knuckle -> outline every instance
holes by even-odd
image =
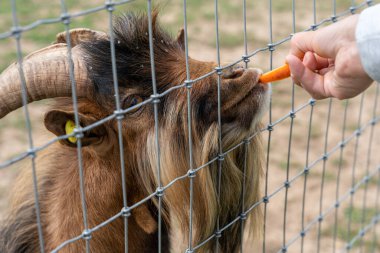
[[[337,56],[337,60],[339,57],[339,61],[337,61],[335,67],[336,75],[341,78],[345,79],[346,78],[350,78],[355,77],[355,66],[353,66],[353,62],[352,61],[355,57],[355,51],[354,53],[351,47],[343,46],[345,47],[342,47]]]
[[[350,69],[349,62],[347,61],[342,61],[341,63],[336,65],[335,67],[336,75],[341,78],[347,78],[351,77],[352,73],[352,70]]]
[[[297,33],[292,36],[291,42],[291,46],[298,46],[299,42],[300,42],[304,32],[299,32],[301,33]]]
[[[343,95],[345,94],[339,93],[335,95],[335,99],[336,98],[339,100],[343,100],[347,98],[347,96]]]

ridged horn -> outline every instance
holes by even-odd
[[[72,93],[71,90],[71,83],[69,73],[69,67],[66,44],[55,44],[40,50],[29,55],[23,60],[22,64],[25,80],[28,103],[48,98],[61,97],[70,97]],[[22,83],[19,71],[19,63],[12,63],[0,76],[0,118],[17,109],[23,105],[22,100]],[[72,58],[74,65],[74,76],[76,81],[78,97],[85,97],[89,82],[83,61],[80,57],[80,49],[76,47],[72,49]]]
[[[66,41],[66,33],[57,34],[57,43],[42,49],[31,54],[24,58],[22,64],[25,80],[28,103],[48,98],[63,97],[71,97],[72,93],[71,82],[69,72],[70,65],[68,58],[68,51]],[[102,32],[93,31],[88,29],[75,29],[70,31],[72,59],[74,66],[74,78],[76,82],[77,90],[76,88],[77,97],[90,97],[92,92],[92,86],[87,73],[87,69],[83,60],[80,42],[103,39],[107,39],[107,35]],[[19,63],[14,63],[7,68],[0,76],[0,118],[17,109],[23,105],[22,100],[22,83],[19,71]]]

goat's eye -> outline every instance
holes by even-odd
[[[125,98],[125,100],[123,102],[123,109],[126,109],[134,106],[142,102],[143,100],[143,98],[137,95],[132,95]],[[132,113],[136,111],[142,107],[138,107],[130,111],[130,113]]]

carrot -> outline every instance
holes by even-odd
[[[290,69],[288,64],[284,64],[284,65],[280,67],[266,73],[262,74],[259,80],[262,83],[267,83],[277,81],[290,77]]]

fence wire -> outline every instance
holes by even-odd
[[[128,252],[128,232],[128,218],[134,209],[154,198],[158,198],[158,252],[162,252],[162,216],[162,200],[167,189],[182,180],[189,180],[190,194],[189,210],[182,210],[190,213],[187,253],[195,252],[211,240],[215,240],[215,252],[220,252],[218,240],[230,240],[223,237],[223,232],[234,224],[241,222],[242,240],[241,252],[249,252],[242,245],[249,243],[244,241],[244,228],[246,216],[253,210],[262,206],[264,211],[261,248],[261,252],[288,252],[293,244],[300,243],[298,252],[308,252],[304,245],[310,230],[317,229],[316,252],[322,252],[324,221],[331,215],[333,220],[332,241],[332,252],[351,251],[358,242],[361,253],[364,249],[364,237],[372,232],[371,252],[379,251],[376,226],[380,219],[379,201],[380,189],[380,164],[371,165],[371,159],[376,151],[373,147],[377,140],[375,130],[380,120],[378,110],[379,85],[377,83],[372,109],[372,117],[369,121],[363,122],[365,94],[361,95],[356,127],[351,133],[347,134],[347,119],[349,112],[349,101],[344,102],[344,111],[340,142],[329,148],[328,142],[331,131],[333,99],[329,99],[323,141],[323,153],[313,161],[309,155],[313,133],[315,109],[320,103],[312,99],[296,107],[295,102],[295,85],[288,86],[291,93],[291,111],[277,119],[272,115],[273,105],[271,98],[266,126],[230,149],[224,151],[222,146],[221,75],[225,69],[239,63],[244,63],[246,69],[250,60],[260,53],[269,52],[269,69],[273,68],[273,60],[276,48],[289,41],[296,31],[296,0],[288,1],[292,6],[292,24],[291,35],[274,42],[273,29],[273,14],[272,1],[268,0],[269,38],[267,46],[249,52],[248,47],[247,22],[247,2],[243,0],[243,25],[244,47],[243,55],[230,64],[222,66],[220,52],[220,34],[218,0],[214,0],[214,11],[216,36],[217,68],[209,73],[191,80],[189,66],[189,53],[187,7],[187,0],[183,1],[184,44],[186,59],[186,81],[161,93],[157,90],[153,47],[152,14],[152,0],[145,1],[149,23],[149,34],[150,56],[153,92],[149,99],[127,109],[121,109],[120,101],[113,29],[113,19],[115,8],[127,5],[132,1],[106,1],[103,5],[72,13],[68,12],[65,0],[61,0],[61,17],[41,19],[24,26],[19,25],[15,0],[12,0],[12,26],[9,30],[0,34],[0,40],[14,38],[16,42],[17,58],[22,86],[22,95],[29,147],[27,151],[0,163],[0,169],[4,169],[29,157],[32,164],[34,193],[40,248],[40,252],[44,252],[44,240],[40,218],[41,212],[39,204],[35,159],[39,153],[58,141],[74,137],[78,138],[77,149],[84,232],[64,242],[51,252],[58,252],[67,246],[80,240],[86,240],[86,252],[90,252],[91,234],[121,217],[124,221],[125,252]],[[70,64],[69,68],[76,128],[72,134],[60,136],[52,139],[40,146],[35,146],[33,142],[22,61],[22,50],[20,41],[23,33],[44,25],[63,22],[67,37],[67,55]],[[218,165],[218,197],[221,190],[221,179],[223,158],[229,153],[240,147],[245,147],[244,160],[248,159],[247,146],[256,135],[267,133],[266,160],[263,195],[261,199],[245,210],[242,202],[241,214],[226,224],[217,223],[217,230],[205,240],[197,245],[192,244],[193,228],[193,204],[194,200],[193,187],[195,174],[215,161]],[[114,113],[103,119],[85,127],[80,127],[70,39],[69,29],[73,19],[102,11],[108,11],[113,79],[116,107]],[[84,133],[107,122],[117,119],[118,138],[120,155],[123,207],[118,213],[94,227],[88,227],[87,208],[83,178],[82,144],[81,139]],[[122,121],[125,114],[138,108],[153,103],[155,128],[155,142],[157,166],[157,190],[139,201],[128,207],[125,177],[125,167],[124,146],[122,132]],[[161,98],[178,89],[186,89],[187,94],[188,154],[190,166],[188,172],[165,185],[161,183],[160,146],[158,104]],[[218,127],[219,151],[217,157],[194,169],[192,135],[191,89],[201,80],[214,74],[218,74]],[[271,160],[274,128],[284,127],[284,121],[289,121],[285,168],[286,176],[281,185],[269,187],[270,181]],[[291,165],[296,115],[309,110],[304,165],[291,177]],[[275,232],[268,222],[268,210],[270,202],[280,194],[284,194],[282,220],[275,221],[282,224],[279,238],[282,244],[276,249],[268,248],[268,235]],[[303,179],[302,197],[300,223],[301,227],[297,235],[289,236],[289,188]],[[374,1],[353,2],[344,12],[337,13],[336,1],[332,1],[332,17],[317,21],[316,0],[313,0],[313,22],[305,31],[315,30],[324,25],[336,22],[345,17],[372,5]],[[306,217],[306,207],[310,173],[320,164],[322,167],[319,202],[316,206],[319,214],[311,219]],[[348,191],[341,192],[341,180],[344,161],[345,149],[350,143],[354,145],[353,161],[351,171],[351,186]],[[344,246],[338,245],[339,223],[339,208],[345,203],[349,204],[346,242]],[[368,131],[370,136],[367,144],[365,176],[358,179],[358,166],[359,146],[364,144],[361,136]],[[361,212],[360,229],[353,232],[352,224],[354,217],[354,196],[360,189],[364,189]],[[334,185],[327,193],[327,162],[335,153],[338,157],[336,181],[328,183]],[[376,183],[375,203],[375,210],[372,214],[368,212],[369,185],[371,180]],[[326,194],[334,194],[335,202],[324,204]],[[243,175],[243,197],[246,182]]]

